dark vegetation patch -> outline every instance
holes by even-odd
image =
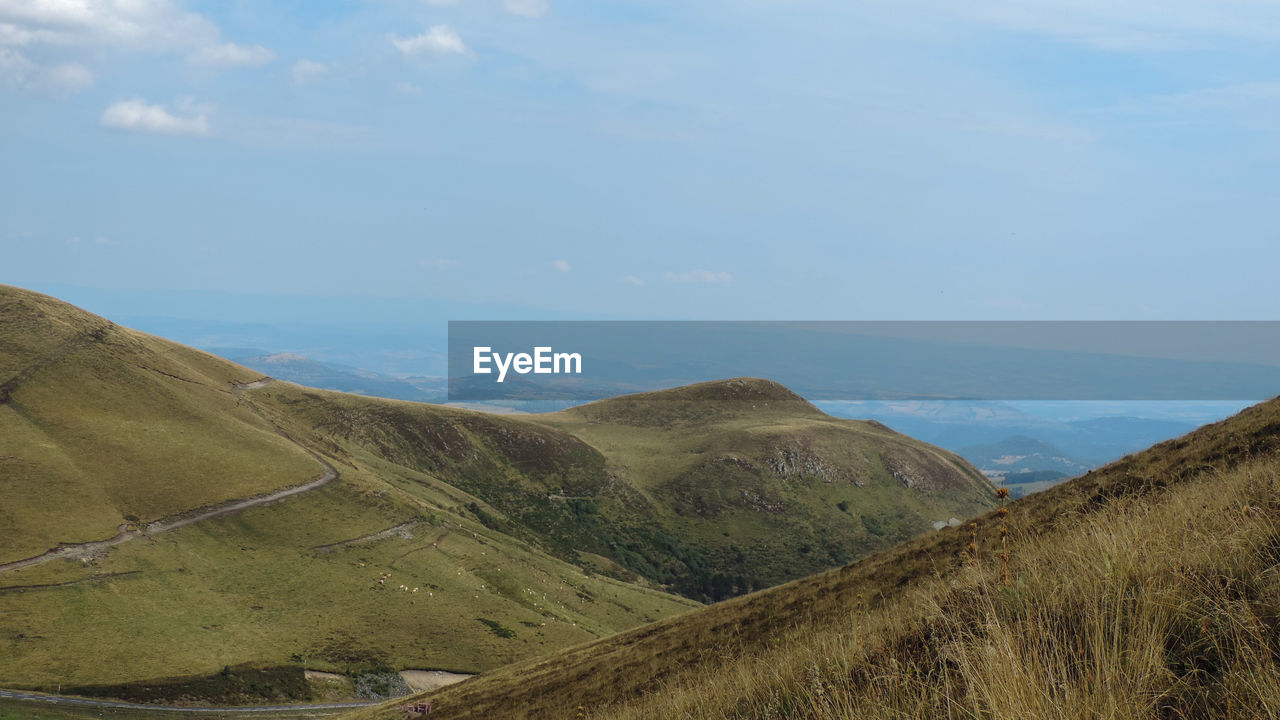
[[[504,626],[500,622],[487,618],[476,618],[478,622],[483,624],[489,628],[491,632],[497,636],[504,639],[514,639],[518,634],[513,630]]]
[[[258,667],[250,665],[225,666],[221,671],[210,675],[177,677],[109,685],[61,686],[61,692],[65,694],[117,699],[137,703],[234,705],[251,704],[276,704],[306,702],[312,698],[311,689],[304,675],[303,668],[296,666]],[[53,688],[42,688],[49,692]]]
[[[967,531],[948,529],[919,537],[837,569],[626,632],[549,657],[523,662],[433,693],[432,703],[453,718],[488,718],[519,707],[530,718],[580,705],[600,708],[679,685],[681,673],[707,673],[718,661],[770,646],[791,627],[844,622],[855,609],[888,607],[922,583],[954,572],[970,537]],[[1038,535],[1075,527],[1112,502],[1156,496],[1162,489],[1241,468],[1257,458],[1280,455],[1280,401],[1275,400],[1011,504],[1019,532]],[[1184,692],[1162,697],[1156,718],[1235,717],[1241,710],[1219,678],[1234,638],[1205,609],[1187,605],[1184,617],[1169,629],[1165,647],[1170,674],[1187,679]],[[902,682],[916,686],[956,672],[947,657],[934,651],[946,641],[941,625],[906,625],[897,639],[878,647],[853,671],[848,683],[868,686],[909,677],[906,673],[884,673],[887,666],[914,668],[921,673]],[[1255,572],[1247,575],[1224,574],[1194,578],[1200,586],[1229,588],[1223,602],[1252,610],[1258,634],[1276,657],[1280,657],[1280,607]],[[955,618],[950,627],[983,630],[979,611],[990,603],[958,595],[939,598],[943,616]],[[1089,609],[1058,603],[1047,623],[1062,630],[1054,636],[1079,636],[1090,619]],[[980,557],[998,558],[1000,517],[994,512],[975,518]],[[1273,565],[1280,554],[1279,531],[1261,545],[1259,562]],[[1262,511],[1280,514],[1280,502],[1272,498]],[[1143,593],[1142,578],[1134,578],[1131,594]],[[771,717],[790,716],[781,710]]]

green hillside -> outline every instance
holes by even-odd
[[[0,401],[0,489],[4,495],[0,541],[0,685],[179,700],[235,668],[305,668],[354,673],[381,667],[484,672],[696,608],[691,598],[722,597],[823,569],[925,529],[931,521],[991,506],[991,488],[963,460],[873,424],[831,419],[779,385],[759,380],[733,380],[614,400],[548,416],[513,417],[319,391],[268,379],[219,358],[123,328],[42,295],[0,286]],[[306,684],[261,682],[243,700],[303,700]]]
[[[650,563],[656,570],[645,574],[699,599],[712,600],[772,585],[840,565],[873,550],[886,548],[929,529],[935,520],[969,516],[991,507],[994,500],[989,482],[960,457],[892,431],[875,422],[838,419],[825,414],[781,385],[764,380],[735,379],[607,400],[533,419],[581,438],[607,457],[607,472],[621,503],[612,513],[605,511],[608,527],[648,527],[681,543],[678,552],[638,557],[619,551],[620,562],[639,569]]]
[[[37,554],[60,544],[111,538],[125,523],[143,523],[235,498],[242,498],[306,482],[321,475],[323,468],[303,450],[279,435],[232,392],[234,383],[257,380],[257,374],[195,350],[125,329],[48,297],[0,285],[0,459],[0,486],[6,501],[0,507],[0,564]]]
[[[257,374],[212,356],[111,324],[44,295],[0,287],[3,388],[0,428],[0,687],[72,687],[210,674],[241,663],[351,671],[381,666],[481,671],[682,611],[695,603],[657,591],[584,572],[517,538],[486,527],[467,509],[477,498],[411,468],[337,451],[337,442],[278,413],[269,398],[306,395],[301,387],[256,389]],[[233,499],[262,498],[310,483],[314,488],[275,502],[219,515]]]
[[[504,668],[427,695],[435,719],[572,717],[582,705],[588,718],[966,718],[1113,717],[1117,718],[1276,717],[1280,705],[1280,399],[1272,401],[1011,504],[1007,517],[988,512],[969,526],[924,535],[841,568]],[[351,720],[399,717],[397,707],[353,711]],[[1000,526],[1008,523],[1008,585],[1002,555]]]

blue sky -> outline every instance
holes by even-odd
[[[1275,319],[1280,302],[1273,275],[1280,262],[1280,1],[975,0],[961,3],[784,1],[378,0],[259,2],[0,0],[0,282],[92,297],[283,297],[327,296],[317,307],[390,298],[438,321],[487,306],[508,317],[807,319]]]

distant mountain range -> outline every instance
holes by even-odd
[[[321,362],[296,353],[272,353],[262,350],[238,348],[214,348],[212,352],[271,377],[313,387],[369,396],[424,402],[443,403],[447,396],[446,380],[442,377],[397,377],[334,363]]]
[[[1183,434],[1206,422],[1218,419],[1212,406],[1198,417],[1191,414],[1176,420],[1138,416],[1144,408],[1142,403],[1113,403],[1111,410],[1131,415],[1062,420],[1035,415],[999,401],[911,402],[817,402],[826,411],[841,417],[874,419],[907,434],[953,450],[1002,442],[1020,436],[1055,445],[1061,454],[1089,467],[1095,467],[1163,440]],[[1234,412],[1235,406],[1225,406],[1222,416]]]
[[[1059,448],[1051,443],[1019,434],[998,442],[959,448],[957,452],[974,464],[991,478],[1038,471],[1055,471],[1065,476],[1076,475],[1091,469],[1093,465],[1069,456]]]

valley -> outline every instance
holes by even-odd
[[[925,531],[939,518],[973,515],[995,503],[991,485],[962,459],[872,423],[833,419],[775,382],[742,378],[610,400],[552,414],[514,417],[316,390],[269,379],[222,359],[121,327],[38,293],[0,286],[3,395],[0,442],[0,686],[149,701],[278,704],[304,702],[317,691],[301,677],[302,668],[356,677],[391,669],[420,668],[463,674],[486,672],[828,568]]]

